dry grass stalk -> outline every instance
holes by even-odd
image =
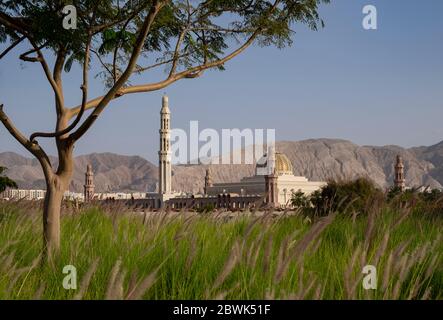
[[[190,242],[190,249],[189,253],[186,258],[185,265],[186,270],[190,271],[193,262],[197,254],[197,240],[195,234],[192,234]]]
[[[272,256],[273,240],[272,234],[270,234],[264,251],[263,258],[263,273],[266,274],[268,273],[270,269],[270,265]]]
[[[287,267],[289,263],[286,259],[288,247],[291,235],[285,237],[280,246],[277,258],[276,266],[275,270],[274,281],[275,283],[279,283],[283,277],[286,271]]]
[[[356,281],[352,281],[352,276],[354,275],[355,271],[356,263],[358,258],[361,254],[362,250],[362,248],[361,244],[359,244],[352,254],[351,260],[344,274],[344,283],[345,293],[346,299],[355,299],[356,297],[355,293],[356,287],[355,285]]]
[[[382,284],[381,288],[383,292],[386,292],[388,288],[390,280],[392,267],[393,263],[393,256],[394,256],[392,252],[390,252],[386,263],[384,267],[384,271]]]
[[[45,283],[42,283],[36,291],[33,296],[32,300],[41,300],[44,293],[46,287]]]
[[[312,242],[319,237],[324,230],[332,223],[336,216],[336,214],[330,214],[316,222],[306,234],[298,243],[293,252],[293,256],[297,257],[302,255],[307,249]]]
[[[282,280],[288,269],[291,261],[297,258],[297,265],[302,264],[304,255],[309,247],[321,234],[325,230],[327,226],[331,224],[334,219],[336,215],[335,214],[331,214],[316,222],[311,228],[297,244],[290,254],[286,257],[279,253],[279,256],[276,271],[274,278],[274,282],[278,283]],[[285,247],[284,250],[279,252],[285,253],[286,249]],[[289,239],[286,237],[285,241]]]
[[[228,295],[237,290],[240,288],[240,282],[237,282],[231,289],[222,291],[216,294],[215,294],[213,298],[210,299],[214,300],[225,300]]]
[[[390,235],[388,231],[384,236],[382,241],[378,248],[374,258],[372,264],[376,266],[378,265],[381,258],[386,252],[389,241]]]
[[[107,289],[105,295],[105,299],[109,300],[113,300],[117,299],[119,295],[115,287],[117,277],[120,271],[122,261],[120,260],[122,259],[118,259],[114,265],[111,271],[110,277],[109,277]]]
[[[263,245],[264,234],[263,232],[255,242],[255,244],[250,250],[250,254],[249,252],[247,263],[250,268],[254,268],[257,264],[258,258],[260,254],[261,250],[260,249]]]
[[[137,300],[142,299],[144,294],[151,288],[156,281],[158,272],[161,268],[159,267],[156,269],[147,276],[137,285],[129,292],[126,298],[128,300]]]
[[[241,256],[241,249],[239,241],[237,240],[234,244],[231,250],[231,252],[222,269],[220,273],[214,282],[212,289],[212,291],[213,291],[217,289],[224,283],[226,279],[231,273],[232,272],[239,261],[239,257]],[[207,291],[207,296],[211,296],[208,293],[212,292],[211,291]]]
[[[78,293],[74,296],[73,300],[79,300],[83,299],[83,298],[86,293],[93,275],[95,272],[97,268],[100,259],[96,259],[91,265],[90,267],[82,279]]]

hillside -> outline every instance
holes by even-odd
[[[403,157],[406,169],[407,185],[412,186],[428,185],[434,188],[443,188],[443,142],[429,147],[421,147],[406,149],[396,146],[360,146],[346,140],[322,139],[312,139],[301,141],[285,141],[277,143],[277,150],[286,154],[293,164],[294,174],[307,176],[310,180],[345,179],[361,176],[369,177],[381,187],[386,187],[392,184],[393,174],[393,162],[397,153]],[[95,173],[96,192],[115,190],[126,191],[155,191],[158,173],[157,167],[148,161],[138,156],[125,156],[109,153],[92,154],[75,157],[75,172],[70,189],[78,192],[82,191],[86,165],[90,163]],[[11,152],[2,152],[0,156],[0,165],[8,167],[8,175],[18,182],[20,188],[44,188],[44,182],[43,175],[37,161]],[[199,165],[182,165],[173,167],[173,189],[195,192],[203,190],[203,177],[207,166]],[[252,175],[254,171],[254,165],[210,165],[214,182],[238,181],[241,177]]]

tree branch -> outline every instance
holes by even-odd
[[[69,136],[74,141],[78,140],[92,125],[96,120],[99,115],[112,99],[113,100],[123,86],[127,81],[133,72],[145,41],[148,35],[152,25],[158,13],[167,1],[154,1],[154,2],[143,24],[138,33],[139,35],[135,43],[133,51],[126,69],[114,85],[100,101],[95,108],[95,109],[78,129]]]
[[[58,138],[68,133],[74,129],[80,121],[84,113],[87,100],[88,92],[88,76],[90,56],[90,50],[92,38],[92,34],[89,34],[85,51],[85,55],[83,69],[83,84],[81,85],[82,95],[82,102],[80,110],[76,118],[69,126],[62,130],[57,132],[51,133],[38,132],[34,133],[30,136],[30,141],[34,141],[38,137],[54,137]]]
[[[94,25],[91,29],[92,34],[94,35],[114,26],[119,24],[127,20],[131,20],[132,19],[140,13],[145,7],[145,5],[141,5],[138,9],[134,10],[134,12],[129,15],[118,20],[103,24],[95,26]]]
[[[141,73],[145,71],[150,70],[163,65],[168,64],[174,61],[174,58],[169,59],[164,61],[161,61],[157,63],[143,67],[136,68],[134,71],[134,73]],[[185,58],[183,57],[189,56],[190,53],[186,53],[179,56],[178,55],[178,59]]]
[[[46,61],[41,51],[41,47],[37,46],[33,39],[31,37],[27,37],[30,42],[34,48],[23,54],[20,57],[22,60],[35,62],[36,61],[40,62],[43,69],[46,77],[52,88],[56,97],[56,104],[58,104],[58,110],[63,110],[64,106],[63,96],[60,88],[54,79],[52,74]],[[32,58],[26,57],[28,53],[37,52],[37,58]]]
[[[7,28],[11,29],[24,35],[27,35],[27,31],[28,27],[24,24],[22,20],[18,18],[12,17],[3,12],[0,12],[0,24],[4,25]]]
[[[112,63],[113,71],[113,78],[114,84],[116,83],[118,78],[117,71],[117,67],[118,51],[120,47],[122,39],[121,38],[122,33],[126,31],[126,29],[132,18],[129,18],[124,24],[120,32],[120,37],[117,42],[114,49],[113,58],[113,65]]]
[[[181,32],[177,40],[172,61],[172,64],[169,76],[170,77],[175,73],[177,65],[179,58],[180,47],[183,40],[187,32],[187,30],[185,27]]]
[[[89,109],[94,108],[94,110],[76,132],[70,135],[74,141],[78,140],[92,125],[110,101],[127,94],[147,92],[155,91],[166,87],[175,82],[181,79],[188,78],[195,78],[201,76],[205,70],[216,67],[221,66],[241,53],[253,43],[253,42],[264,29],[263,25],[256,28],[256,29],[244,44],[230,54],[219,60],[208,62],[204,61],[203,64],[189,69],[176,74],[171,74],[164,80],[160,82],[123,88],[123,84],[127,81],[133,71],[143,43],[148,35],[151,23],[158,11],[152,9],[146,18],[142,30],[145,32],[138,32],[141,36],[137,39],[135,47],[128,66],[122,76],[106,95],[87,102],[84,108]],[[74,117],[83,107],[76,107],[69,110],[69,117]],[[267,15],[271,15],[281,1],[276,0],[273,5],[268,11]],[[153,6],[153,9],[160,3],[156,2]]]
[[[62,84],[62,74],[63,68],[65,61],[66,55],[66,51],[64,47],[60,47],[58,50],[56,59],[53,70],[53,77],[55,84],[59,90],[61,103],[58,100],[56,96],[56,111],[58,116],[59,116],[63,113],[64,109],[64,100]]]
[[[23,146],[38,159],[42,166],[44,173],[46,177],[50,177],[53,173],[51,164],[49,158],[42,148],[36,143],[34,143],[27,139],[13,124],[3,110],[3,103],[0,106],[0,120],[12,136]]]
[[[44,45],[38,46],[40,47],[35,47],[33,43],[33,48],[23,53],[19,56],[19,59],[28,62],[39,62],[43,60],[38,56],[36,57],[29,57],[29,55],[36,52],[44,47]]]
[[[5,49],[0,55],[0,60],[21,42],[27,37],[23,36],[14,41],[7,49]]]
[[[92,49],[91,48],[91,52],[95,54],[98,59],[100,63],[103,67],[108,72],[111,77],[113,76],[113,73],[112,72],[102,59],[100,55],[96,50]]]
[[[120,89],[113,99],[120,97],[127,94],[149,92],[160,90],[181,79],[188,78],[195,78],[201,75],[203,71],[222,65],[238,55],[251,45],[262,29],[257,29],[248,39],[243,45],[228,55],[221,59],[198,66],[167,77],[165,80],[155,83],[132,86]],[[86,103],[85,110],[96,108],[100,102],[104,99],[104,95]],[[82,106],[77,106],[77,107],[70,109],[70,117],[75,116],[80,110]]]

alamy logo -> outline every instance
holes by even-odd
[[[376,290],[377,288],[377,270],[375,266],[371,265],[367,265],[363,268],[362,273],[366,275],[363,279],[363,288],[366,290]]]
[[[365,15],[362,22],[362,25],[365,30],[378,30],[377,19],[377,10],[376,6],[372,5],[365,5],[362,10],[362,13]],[[61,10],[64,16],[62,24],[64,29],[69,30],[77,29],[77,8],[73,5],[67,5]],[[132,7],[132,1],[130,1],[129,8],[133,8]],[[131,9],[129,9],[130,13]]]
[[[263,157],[265,152],[264,145],[268,149],[275,145],[275,129],[252,129],[246,128],[241,130],[237,128],[221,130],[221,137],[217,130],[209,128],[199,131],[198,121],[190,121],[189,138],[186,131],[182,129],[172,129],[170,138],[171,144],[171,162],[175,164],[254,164]]]
[[[77,270],[75,266],[71,265],[66,265],[63,269],[63,274],[68,274],[64,277],[62,285],[64,289],[69,290],[76,290],[77,288]]]
[[[77,27],[77,10],[75,6],[71,5],[68,5],[63,8],[62,13],[66,16],[64,16],[62,24],[64,29],[69,30],[78,28]]]
[[[364,5],[362,12],[365,16],[363,19],[362,24],[364,29],[367,30],[377,30],[377,8],[373,5],[366,5],[365,7]]]

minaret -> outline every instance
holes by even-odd
[[[204,194],[208,194],[208,189],[213,186],[212,179],[210,173],[210,168],[206,169],[205,181],[204,188]]]
[[[94,196],[94,187],[95,189],[94,182],[94,174],[92,170],[92,166],[88,164],[87,166],[87,170],[85,174],[84,196],[84,201],[87,202],[92,201]]]
[[[273,146],[268,148],[267,165],[268,173],[265,177],[265,182],[266,202],[268,205],[273,207],[277,207],[279,203],[278,196],[277,175],[275,171],[275,150]]]
[[[397,155],[396,160],[395,169],[394,186],[398,188],[402,191],[404,191],[406,187],[405,180],[404,169],[404,165],[402,159],[400,155]]]
[[[170,112],[168,98],[165,94],[162,99],[162,107],[160,113],[160,119],[161,123],[159,132],[160,134],[160,140],[159,163],[159,194],[169,194],[171,191],[171,164],[170,141]]]
[[[274,174],[275,172],[276,162],[275,151],[275,147],[272,145],[268,147],[267,165],[268,173],[269,174]]]
[[[278,206],[278,193],[277,180],[277,176],[274,172],[265,176],[265,186],[266,198],[266,202],[269,206],[276,207]]]

